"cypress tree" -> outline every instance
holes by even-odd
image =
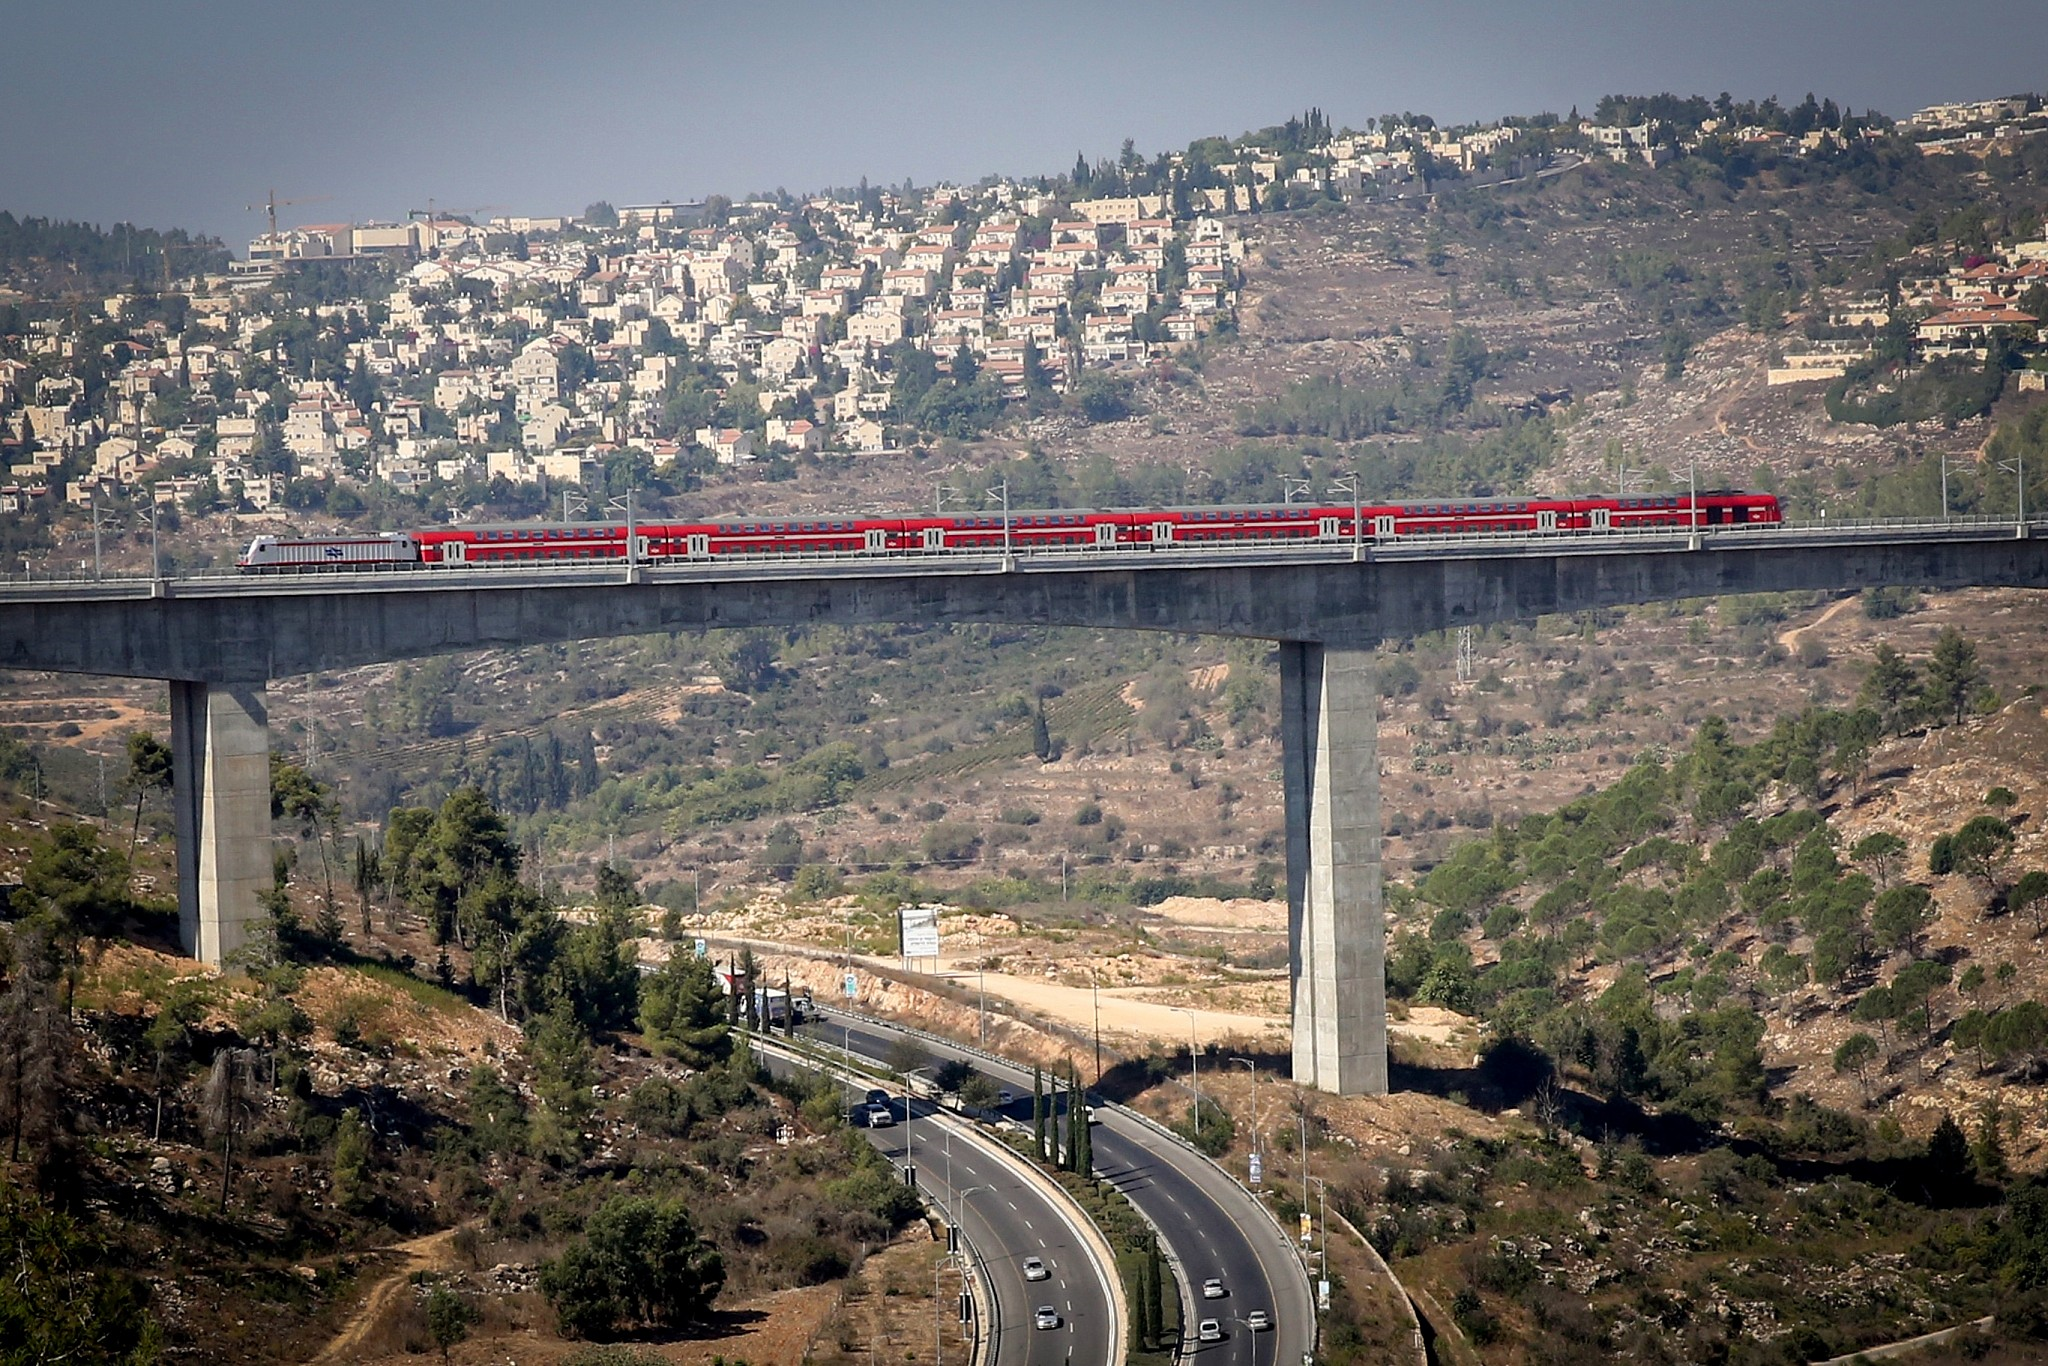
[[[1090,1168],[1085,1164],[1084,1144],[1085,1140],[1085,1117],[1077,1074],[1070,1062],[1068,1082],[1068,1169],[1080,1175],[1087,1176]]]
[[[1157,1342],[1165,1333],[1164,1321],[1165,1287],[1162,1261],[1156,1235],[1148,1240],[1146,1261],[1149,1269],[1151,1292],[1148,1298],[1148,1311],[1152,1329],[1153,1341]]]
[[[1157,1306],[1157,1291],[1152,1261],[1148,1257],[1139,1262],[1135,1311],[1133,1319],[1138,1335],[1137,1351],[1147,1350],[1158,1338],[1159,1326],[1156,1320]]]
[[[1046,1099],[1042,1069],[1034,1063],[1033,1072],[1034,1082],[1033,1109],[1036,1152],[1042,1161],[1045,1155],[1047,1133],[1046,1118]]]
[[[1152,1339],[1146,1305],[1149,1299],[1148,1266],[1141,1260],[1126,1279],[1126,1291],[1132,1302],[1132,1312],[1129,1323],[1132,1340],[1131,1349],[1133,1353],[1141,1353],[1148,1349]]]
[[[1077,1087],[1074,1106],[1077,1142],[1076,1170],[1083,1176],[1092,1177],[1092,1136],[1088,1115],[1087,1092]]]

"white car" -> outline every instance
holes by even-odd
[[[1037,1308],[1034,1315],[1035,1328],[1041,1330],[1049,1330],[1058,1328],[1060,1324],[1059,1314],[1053,1306],[1045,1305]]]
[[[1015,1097],[1012,1091],[1005,1089],[997,1091],[997,1103],[999,1108],[1006,1108],[1014,1103]]]
[[[1247,1314],[1245,1322],[1248,1328],[1253,1331],[1263,1331],[1272,1328],[1272,1321],[1268,1313],[1262,1310],[1254,1310]]]
[[[1021,1264],[1024,1277],[1027,1281],[1034,1282],[1048,1279],[1050,1273],[1044,1262],[1039,1257],[1031,1256],[1025,1258]]]
[[[1198,1340],[1202,1342],[1217,1342],[1223,1339],[1222,1327],[1219,1321],[1213,1318],[1201,1320],[1198,1327]]]
[[[1203,1281],[1201,1294],[1204,1299],[1220,1299],[1225,1297],[1226,1291],[1220,1279],[1211,1278]]]
[[[890,1127],[894,1122],[893,1112],[887,1105],[868,1105],[866,1112],[866,1123],[869,1128],[877,1128]]]

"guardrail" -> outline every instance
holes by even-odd
[[[1229,1170],[1211,1159],[1180,1134],[1139,1111],[1117,1102],[1101,1102],[1104,1106],[1132,1120],[1224,1174],[1261,1211],[1272,1234],[1292,1260],[1306,1268],[1282,1224],[1267,1205]],[[924,1030],[841,1007],[819,1005],[818,1014],[837,1013],[855,1021],[876,1026],[1014,1069],[1023,1066],[1016,1060]],[[1193,1297],[1193,1289],[1177,1257],[1169,1257],[1188,1312],[1183,1312],[1183,1332],[1191,1331],[1192,1310],[1198,1303]],[[1313,1311],[1309,1316],[1311,1351],[1320,1344],[1320,1320]],[[1137,1210],[1149,1225],[1153,1221],[1141,1209]],[[1098,1101],[1091,1094],[1086,1103],[1093,1105]],[[1153,1223],[1154,1233],[1161,1232]]]
[[[1087,1252],[1108,1298],[1110,1312],[1109,1337],[1110,1366],[1121,1366],[1128,1356],[1129,1310],[1110,1244],[1091,1216],[1032,1164],[1003,1143],[987,1139],[975,1127],[934,1103],[929,1118],[949,1127],[999,1161],[1008,1164],[1045,1195],[1074,1230]],[[789,1040],[777,1042],[756,1034],[752,1040],[754,1047],[783,1054],[794,1063],[822,1068],[839,1067],[842,1081],[896,1080],[888,1071],[865,1065],[850,1049],[835,1049],[827,1042],[801,1047]],[[1002,1331],[998,1314],[977,1315],[977,1336],[984,1321],[988,1322],[991,1356]],[[986,1304],[994,1305],[994,1290],[984,1264],[975,1263]],[[905,1124],[912,1119],[906,1098]],[[967,1241],[963,1230],[960,1234],[963,1245]]]
[[[624,561],[521,561],[497,565],[386,565],[293,573],[252,573],[225,568],[170,575],[72,573],[0,576],[0,590],[79,589],[81,597],[198,594],[216,590],[263,593],[369,591],[399,587],[533,587],[634,582],[659,583],[808,577],[823,569],[888,576],[963,573],[1067,572],[1108,568],[1184,568],[1226,564],[1284,564],[1572,553],[1586,554],[1748,548],[1766,544],[1823,545],[1895,540],[2030,539],[2045,524],[2038,520],[1974,516],[1944,519],[1833,519],[1738,526],[1627,528],[1583,531],[1411,533],[1389,540],[1304,539],[1243,542],[1178,541],[1108,546],[1014,547],[1007,553],[997,550],[776,552],[696,559],[663,557]]]
[[[992,1312],[995,1302],[994,1289],[984,1261],[976,1255],[963,1230],[957,1230],[963,1257],[972,1276],[969,1294],[975,1302],[971,1359],[975,1366],[991,1366],[999,1346],[1001,1331],[1000,1316]],[[826,1059],[815,1057],[792,1041],[777,1043],[756,1033],[749,1042],[760,1052],[779,1054],[795,1065],[815,1067],[828,1072],[835,1065]],[[854,1069],[841,1063],[837,1079],[850,1086],[857,1081],[878,1079],[880,1074],[870,1073],[858,1078]],[[952,1228],[951,1219],[941,1207],[938,1216]]]

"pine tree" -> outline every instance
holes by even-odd
[[[1041,762],[1048,761],[1052,756],[1052,744],[1042,699],[1033,716],[1033,753]]]
[[[1978,1132],[1971,1146],[1971,1153],[1978,1179],[1988,1185],[2002,1186],[2011,1174],[2000,1133],[2002,1111],[1994,1097],[1986,1106],[1980,1118]]]
[[[1974,643],[1954,628],[1944,628],[1929,660],[1926,687],[1926,698],[1930,710],[1948,713],[1953,723],[1960,723],[1983,676]]]

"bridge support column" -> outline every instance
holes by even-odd
[[[1386,1041],[1376,676],[1371,645],[1281,642],[1282,723],[1292,972],[1293,1074],[1296,1082],[1337,1094],[1385,1094],[1389,1087]]]
[[[217,966],[246,941],[249,925],[263,914],[259,897],[272,881],[269,750],[264,686],[176,681],[170,683],[181,944],[197,958]]]

